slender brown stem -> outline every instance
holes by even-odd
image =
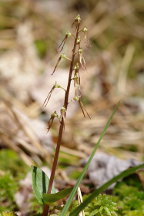
[[[73,70],[74,66],[74,62],[76,49],[77,41],[79,33],[80,22],[79,24],[78,22],[76,33],[75,41],[74,42],[74,46],[72,50],[72,58],[70,66],[69,75],[67,88],[65,96],[64,105],[64,106],[67,110],[68,105],[68,101],[70,88],[72,75]]]
[[[64,118],[62,118],[59,129],[58,139],[53,162],[51,175],[50,177],[48,189],[48,193],[51,193],[52,188],[55,175],[56,169],[58,162],[59,155],[61,142],[62,141],[62,137],[64,128]],[[80,24],[78,21],[76,28],[76,36],[75,38],[73,47],[72,52],[72,58],[69,71],[69,74],[67,88],[65,94],[64,105],[63,105],[67,112],[68,103],[69,99],[69,94],[70,90],[71,82],[73,71],[75,60],[75,55],[77,43],[77,41],[79,33]],[[49,212],[49,207],[50,206],[46,205],[44,207],[42,216],[47,216]],[[66,115],[66,112],[65,113]]]

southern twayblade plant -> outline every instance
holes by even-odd
[[[69,61],[69,70],[68,75],[67,88],[65,89],[57,83],[54,84],[47,96],[44,102],[44,106],[47,105],[52,95],[53,91],[57,88],[61,89],[65,91],[65,95],[63,105],[60,109],[60,114],[58,115],[56,111],[52,113],[48,123],[48,131],[51,128],[55,119],[58,119],[59,123],[58,141],[57,142],[54,158],[52,166],[52,169],[49,181],[44,172],[38,168],[34,167],[32,171],[33,179],[33,189],[35,193],[36,197],[41,204],[45,204],[43,211],[43,216],[47,216],[49,211],[49,206],[50,200],[56,201],[65,197],[71,192],[71,187],[70,189],[66,189],[55,194],[56,198],[51,194],[54,180],[59,156],[60,148],[62,140],[63,133],[65,126],[65,120],[69,103],[69,98],[70,88],[73,81],[75,89],[75,94],[72,100],[74,102],[78,102],[82,111],[83,115],[90,117],[83,105],[81,100],[82,96],[81,97],[80,80],[80,69],[86,69],[86,65],[85,60],[83,56],[83,49],[81,45],[81,38],[86,39],[87,29],[86,27],[82,28],[81,25],[81,17],[78,15],[74,20],[72,25],[74,33],[68,32],[65,36],[59,47],[60,53],[64,49],[65,44],[70,37],[73,39],[73,43],[71,52],[71,56],[69,59],[65,54],[61,53],[60,54],[57,61],[53,71],[52,72],[52,76],[56,72],[57,68],[62,60]]]
[[[67,89],[66,87],[65,92],[64,102],[62,107],[60,110],[59,123],[60,123],[59,127],[58,138],[57,144],[55,152],[53,164],[48,187],[48,194],[52,193],[51,192],[54,179],[57,165],[58,163],[59,153],[62,140],[63,132],[65,125],[65,121],[67,110],[69,103],[69,98],[70,88],[73,80],[74,81],[75,91],[75,93],[74,98],[78,98],[78,100],[77,100],[81,106],[80,106],[85,117],[85,109],[83,109],[81,98],[80,83],[80,75],[79,75],[81,67],[85,67],[85,63],[83,55],[83,50],[81,47],[81,34],[85,33],[85,28],[81,29],[81,19],[79,15],[75,18],[75,19],[73,23],[74,30],[74,34],[70,33],[71,32],[66,33],[66,34],[62,42],[59,47],[60,51],[62,51],[68,38],[72,36],[74,37],[74,40],[71,53],[71,58],[69,58],[64,54],[60,54],[60,55],[57,62],[53,72],[51,73],[53,74],[55,73],[58,66],[62,59],[68,60],[70,62],[69,69],[67,85]],[[45,205],[44,208],[43,212],[43,216],[47,216],[49,207],[47,206],[49,205]],[[54,89],[53,87],[49,94],[50,97]],[[77,73],[78,81],[75,80],[76,76],[75,76]],[[52,125],[51,123],[49,128],[49,130]]]

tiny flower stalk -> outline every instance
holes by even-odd
[[[52,93],[54,90],[54,89],[59,88],[63,89],[65,92],[65,89],[61,86],[55,82],[55,83],[48,94],[43,104],[43,106],[47,106],[48,103],[51,97]]]
[[[48,122],[48,129],[47,127],[48,131],[49,131],[52,126],[53,122],[55,118],[59,118],[59,117],[56,111],[53,112],[55,113],[52,113],[50,118]]]
[[[58,46],[60,53],[62,51],[68,38],[72,36],[71,32],[67,32],[64,38],[59,46],[59,48]]]
[[[86,64],[85,60],[83,56],[83,49],[81,48],[80,47],[78,51],[79,63],[81,64],[82,68],[86,70]]]
[[[52,125],[55,118],[59,119],[59,126],[58,139],[55,152],[54,159],[52,166],[52,169],[48,187],[48,189],[47,193],[51,193],[52,188],[53,184],[59,156],[60,148],[62,140],[63,133],[65,126],[65,120],[68,106],[69,102],[69,97],[70,89],[72,81],[74,81],[75,91],[75,95],[73,99],[73,101],[77,101],[79,104],[82,111],[85,117],[85,113],[90,117],[84,107],[81,101],[80,82],[80,77],[79,70],[80,72],[80,67],[85,68],[85,61],[83,55],[83,51],[80,47],[81,39],[81,33],[86,33],[88,29],[84,28],[82,32],[80,29],[81,23],[81,19],[79,15],[75,18],[75,19],[72,25],[75,29],[73,46],[72,50],[71,59],[69,58],[64,54],[60,54],[60,57],[59,57],[53,72],[52,71],[52,75],[56,70],[59,64],[62,59],[68,60],[70,62],[68,78],[67,87],[66,89],[62,88],[61,86],[56,83],[55,84],[50,91],[44,103],[44,105],[48,105],[47,104],[50,99],[51,95],[55,88],[60,88],[64,90],[65,92],[64,102],[62,107],[60,110],[60,117],[56,112],[56,111],[52,114],[48,124],[48,130],[50,129]],[[69,31],[65,36],[62,42],[59,47],[60,51],[62,51],[67,40],[72,35]],[[49,213],[49,207],[50,206],[46,205],[44,207],[42,216],[47,216]],[[78,58],[78,62],[76,61]]]

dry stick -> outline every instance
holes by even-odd
[[[61,142],[62,140],[63,131],[64,127],[64,120],[63,117],[59,128],[59,130],[58,139],[55,153],[54,158],[53,164],[52,166],[52,170],[49,182],[48,191],[48,193],[51,193],[53,183],[55,175],[57,165],[58,161],[59,154]],[[77,43],[78,36],[79,34],[80,22],[77,23],[76,35],[73,48],[72,51],[72,58],[70,66],[68,81],[67,87],[65,95],[64,104],[65,109],[67,110],[68,105],[69,93],[71,84],[71,80],[74,66],[75,55]],[[42,216],[47,216],[49,212],[49,206],[45,204]]]

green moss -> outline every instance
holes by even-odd
[[[144,200],[144,192],[140,183],[136,175],[131,175],[130,177],[126,178],[123,182],[119,182],[116,186],[113,191],[113,195],[99,194],[84,210],[85,216],[144,216],[144,204],[143,206]],[[58,216],[61,214],[62,208],[61,206],[57,205],[57,203],[54,203],[54,204],[50,206],[51,214],[49,215],[54,216]],[[67,214],[67,216],[79,205],[77,200],[74,200]],[[33,208],[34,206],[34,215],[38,215],[38,213],[42,212],[42,209],[39,209],[38,205],[36,202],[32,202],[34,203]],[[83,199],[84,199],[88,196],[84,194]]]
[[[43,207],[40,205],[39,204],[35,197],[31,197],[33,198],[30,200],[31,205],[30,203],[30,210],[29,208],[30,213],[28,213],[36,216],[38,216],[42,214]]]
[[[107,195],[100,195],[94,199],[84,210],[85,216],[117,216],[118,214],[116,213],[117,211],[116,203],[114,201],[115,197],[114,197]],[[70,208],[68,214],[67,212],[67,216],[69,216],[70,212],[71,212],[79,205],[77,200],[74,200]],[[54,213],[51,214],[51,216],[56,216],[60,215],[62,208],[58,209],[57,207],[54,207]],[[86,197],[88,196],[84,196],[84,200]]]
[[[26,174],[29,169],[28,167],[22,160],[18,155],[18,154],[11,150],[5,149],[0,151],[0,170],[7,171],[14,177],[18,179],[22,179]]]
[[[24,178],[29,169],[27,165],[25,165],[25,164],[18,155],[18,154],[11,150],[5,149],[0,151],[0,169],[2,174],[0,176],[0,212],[4,211],[12,211],[16,209],[17,208],[14,197],[16,192],[18,191],[19,185],[19,181]],[[7,213],[4,212],[4,214],[9,214],[9,212]]]
[[[117,205],[119,209],[119,215],[126,216],[144,216],[144,191],[141,184],[140,183],[136,177],[136,175],[133,175],[125,180],[125,181],[118,183],[114,189],[114,194],[118,197],[119,201],[118,201]]]
[[[137,174],[133,174],[124,179],[123,183],[124,183],[128,186],[133,186],[137,188],[137,190],[143,190],[143,186],[140,180],[138,175]]]
[[[0,212],[7,209],[7,207],[10,211],[11,210],[15,209],[16,205],[14,200],[14,196],[17,190],[17,186],[18,187],[16,182],[13,177],[9,174],[5,174],[7,175],[0,176]]]
[[[114,216],[118,215],[117,212],[118,211],[116,202],[114,202],[114,197],[113,197],[109,195],[102,194],[98,196],[85,208],[85,212],[84,210],[86,216],[88,215],[89,216]]]
[[[0,216],[16,216],[16,214],[12,212],[5,211],[5,212],[0,213]]]

